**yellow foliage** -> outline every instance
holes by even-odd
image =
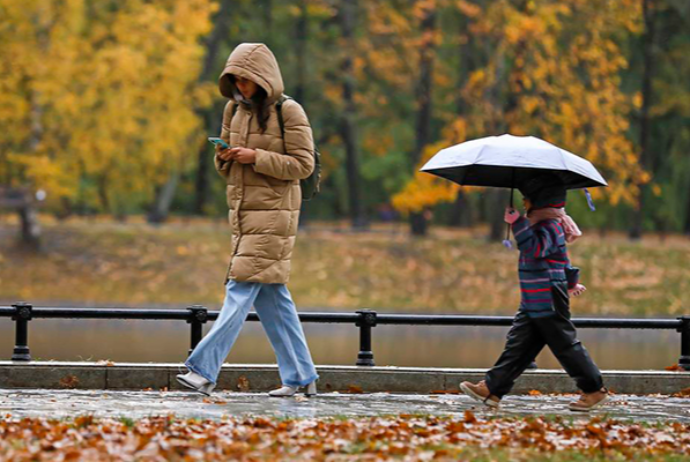
[[[483,5],[481,14],[474,14],[469,25],[473,40],[489,40],[495,52],[486,66],[475,70],[469,76],[461,93],[470,111],[462,119],[463,137],[452,136],[454,121],[445,133],[436,150],[458,143],[460,138],[476,138],[497,134],[497,127],[505,127],[505,131],[517,135],[535,135],[587,158],[595,164],[609,181],[610,187],[596,192],[597,196],[614,204],[622,201],[632,203],[639,192],[639,185],[649,181],[651,177],[640,166],[635,146],[627,137],[631,111],[640,104],[639,95],[627,95],[621,88],[620,72],[628,67],[627,59],[615,40],[618,36],[641,30],[640,1],[620,0],[612,2],[534,0],[519,7],[507,0],[497,0]],[[448,190],[440,189],[423,174],[418,174],[396,198],[396,208],[405,211],[451,199]],[[509,98],[513,103],[509,107],[504,103]]]
[[[13,64],[0,77],[0,182],[23,183],[47,190],[49,199],[56,201],[61,198],[77,199],[92,203],[88,197],[98,195],[103,203],[136,194],[141,198],[151,198],[156,187],[163,184],[171,173],[183,170],[190,152],[198,143],[199,120],[194,110],[212,103],[212,87],[197,82],[204,50],[198,39],[211,30],[210,16],[218,6],[211,0],[124,0],[114,5],[84,0],[56,1],[30,1],[0,0],[3,22],[11,26],[0,28],[0,62]]]
[[[418,212],[422,211],[424,208],[432,206],[440,202],[446,202],[454,200],[460,187],[451,182],[429,174],[420,172],[418,168],[415,174],[413,180],[409,182],[403,190],[392,198],[392,203],[395,208],[403,213]],[[447,146],[444,141],[427,146],[424,150],[420,167],[425,163],[437,152]]]

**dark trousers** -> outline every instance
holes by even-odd
[[[523,311],[518,312],[514,319],[513,324],[508,334],[505,349],[494,366],[486,375],[486,383],[492,394],[500,398],[512,390],[515,380],[519,377],[545,346],[549,347],[564,369],[576,382],[579,389],[586,393],[597,391],[603,387],[603,380],[600,372],[585,348],[577,338],[575,327],[570,319],[569,299],[566,283],[557,283],[552,286],[552,293],[554,312],[542,317],[531,316]]]

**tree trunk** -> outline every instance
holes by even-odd
[[[413,236],[418,236],[422,237],[427,235],[428,227],[428,221],[423,213],[415,213],[410,215],[410,220],[411,232]]]
[[[199,77],[200,82],[212,80],[219,73],[216,67],[221,43],[228,38],[231,14],[231,0],[223,0],[214,21],[214,28],[206,42],[206,54],[204,58],[202,70]],[[209,176],[212,171],[212,160],[208,143],[205,139],[199,149],[197,163],[197,168],[195,184],[194,212],[202,215],[209,200]],[[210,134],[216,136],[220,131],[221,119],[217,116],[218,105],[214,105],[202,111],[201,115],[205,121],[204,126],[212,130]]]
[[[455,227],[471,227],[473,223],[471,205],[466,194],[462,190],[458,192],[456,199],[453,203],[448,221],[448,226]]]
[[[21,241],[24,246],[32,250],[38,250],[40,247],[40,240],[41,230],[35,208],[31,206],[27,196],[27,203],[18,209],[19,217],[20,215],[21,231]]]
[[[170,207],[172,203],[179,180],[179,174],[176,172],[172,172],[169,177],[166,183],[157,191],[155,204],[154,205],[148,216],[148,222],[157,224],[165,222],[169,215]]]
[[[295,99],[307,110],[307,56],[308,30],[308,19],[307,0],[299,0],[300,15],[296,22],[295,33],[296,54],[297,68],[297,83],[294,95]],[[310,216],[310,202],[304,201],[301,208],[299,226],[304,227],[309,222]]]
[[[308,19],[307,0],[299,0],[300,16],[296,23],[296,50],[297,72],[297,85],[295,89],[295,99],[299,102],[306,108],[307,64],[306,53],[307,55],[308,31]]]
[[[655,20],[653,0],[642,0],[643,16],[645,27],[645,32],[643,36],[643,58],[642,103],[640,118],[640,165],[653,175],[652,167],[653,163],[652,154],[650,147],[650,140],[651,122],[650,111],[653,95],[652,82],[654,67]],[[644,184],[640,186],[638,201],[635,210],[629,235],[630,239],[641,239],[643,232],[643,228],[645,208],[645,198],[648,189],[648,185]]]
[[[506,190],[494,188],[487,191],[488,196],[487,205],[488,205],[487,212],[488,219],[490,227],[489,241],[500,241],[505,239],[507,226],[503,219],[504,211],[509,199],[509,194]]]
[[[273,0],[261,0],[260,5],[262,9],[263,21],[264,25],[263,38],[264,43],[270,48],[274,46],[273,41]]]
[[[688,196],[686,199],[687,203],[686,208],[686,212],[684,226],[684,231],[686,235],[690,236],[690,187],[688,190]]]
[[[458,64],[459,62],[458,74],[456,108],[457,116],[462,117],[467,111],[466,103],[461,90],[465,86],[468,76],[476,69],[476,62],[473,51],[472,42],[468,36],[468,29],[469,21],[466,16],[461,14],[458,19],[460,44]],[[449,218],[448,225],[454,227],[471,227],[473,224],[472,205],[463,191],[459,190],[451,210],[451,214]]]
[[[425,40],[420,49],[419,74],[419,79],[416,86],[417,107],[416,124],[416,137],[415,150],[411,153],[410,160],[411,168],[415,170],[422,157],[424,149],[431,139],[432,95],[434,55],[435,50],[434,37],[436,25],[436,10],[433,6],[426,11],[421,23],[421,33]],[[426,235],[428,228],[427,220],[423,213],[410,213],[410,223],[412,235],[421,236]]]
[[[342,36],[346,45],[345,55],[341,64],[342,76],[342,86],[344,105],[344,111],[341,123],[341,136],[345,146],[346,158],[346,172],[348,188],[348,195],[350,218],[352,227],[356,229],[366,227],[367,223],[363,210],[360,194],[359,154],[356,139],[356,132],[355,123],[356,109],[354,100],[355,84],[355,78],[353,74],[353,66],[352,51],[354,47],[353,40],[354,23],[357,4],[357,0],[341,0],[340,4],[339,15]]]
[[[435,49],[433,37],[435,32],[436,20],[436,13],[435,9],[430,9],[426,13],[424,18],[421,23],[421,30],[422,36],[426,37],[426,41],[422,45],[420,51],[420,60],[419,65],[420,73],[416,88],[417,105],[418,109],[416,119],[416,138],[415,149],[411,156],[411,162],[413,169],[418,164],[422,156],[425,146],[430,142],[431,134],[432,96],[434,53]]]

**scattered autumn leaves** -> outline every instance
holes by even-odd
[[[220,420],[182,420],[171,417],[152,417],[134,421],[130,419],[95,419],[88,415],[69,420],[54,420],[42,418],[13,418],[9,415],[0,420],[0,458],[4,460],[164,460],[341,460],[353,457],[375,460],[401,458],[410,460],[455,459],[467,454],[504,448],[511,451],[530,450],[545,454],[570,451],[585,454],[630,458],[634,456],[690,455],[690,425],[674,422],[656,425],[642,425],[598,418],[573,422],[567,419],[517,418],[483,418],[467,410],[462,418],[404,415],[391,417],[306,419],[283,420],[258,417],[227,417]]]

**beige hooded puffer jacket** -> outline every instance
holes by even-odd
[[[264,44],[241,44],[230,55],[220,79],[220,92],[231,100],[224,109],[221,137],[232,147],[246,147],[256,150],[256,162],[252,165],[224,161],[216,155],[215,162],[217,171],[227,180],[227,203],[229,207],[229,220],[232,228],[231,255],[226,280],[286,284],[289,278],[291,257],[296,237],[301,203],[300,179],[308,177],[314,169],[314,146],[310,124],[302,107],[292,99],[283,102],[284,140],[282,136],[274,103],[282,96],[284,88],[279,66],[272,52]],[[245,104],[234,101],[236,90],[230,75],[239,76],[253,81],[266,91],[269,116],[266,130],[262,133],[255,112]]]

